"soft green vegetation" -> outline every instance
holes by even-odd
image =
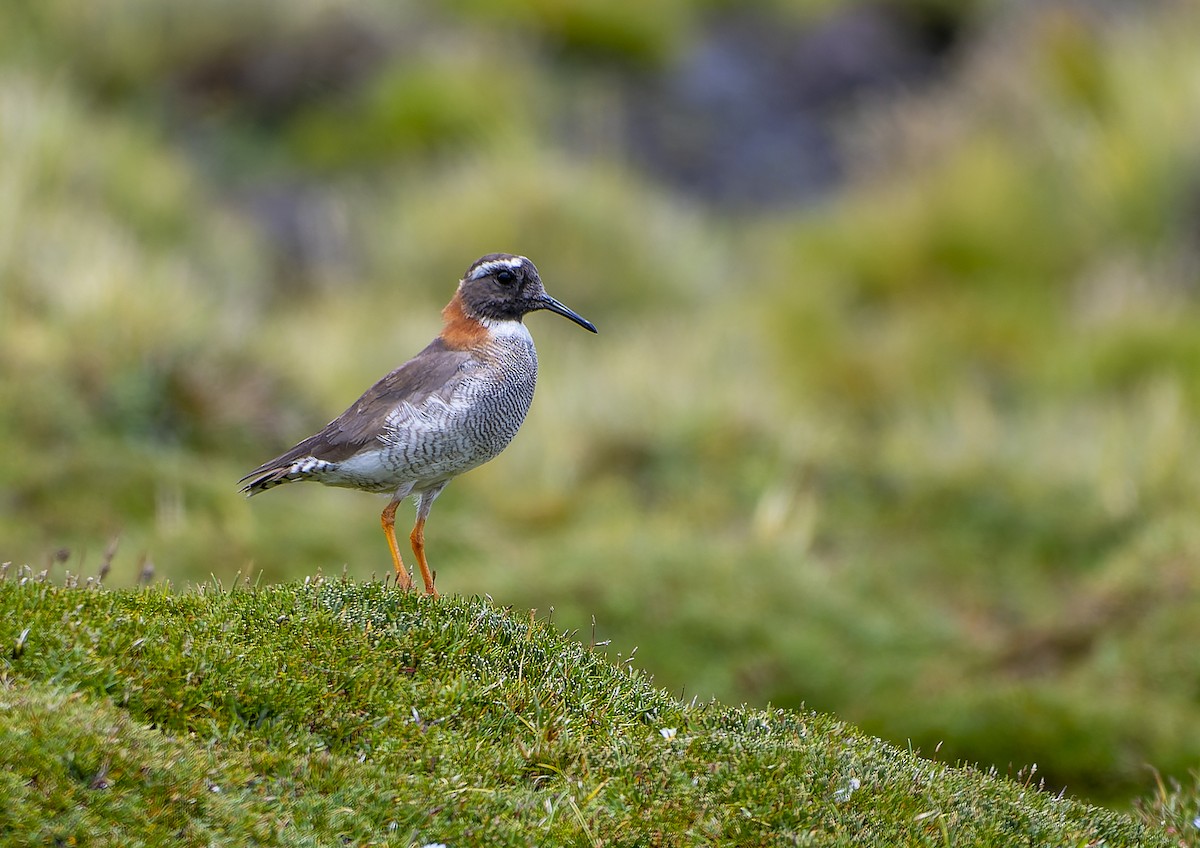
[[[541,622],[478,600],[429,601],[378,583],[340,581],[178,594],[161,591],[61,589],[11,575],[0,587],[0,781],[0,840],[5,846],[57,844],[312,845],[897,845],[1170,845],[1159,827],[1038,791],[1033,785],[923,760],[820,714],[678,703],[627,660],[615,663]]]
[[[523,433],[501,459],[453,483],[438,502],[427,533],[442,590],[554,614],[556,626],[611,641],[674,695],[828,711],[902,747],[1015,775],[1035,762],[1051,788],[1127,808],[1134,799],[1177,825],[1198,813],[1195,790],[1158,791],[1200,767],[1200,437],[1200,300],[1196,289],[1200,16],[1184,2],[1110,21],[1052,8],[981,29],[929,90],[864,102],[843,118],[852,174],[845,191],[807,210],[733,213],[684,199],[631,168],[607,114],[622,74],[649,74],[686,48],[708,13],[730,3],[454,3],[435,16],[390,3],[128,2],[2,4],[0,35],[0,561],[95,575],[109,541],[120,538],[108,582],[130,585],[146,563],[176,585],[252,572],[265,583],[347,571],[358,579],[390,568],[371,497],[296,485],[247,502],[236,494],[237,477],[319,426],[432,336],[456,276],[480,253],[510,249],[533,257],[552,292],[601,326],[596,338],[546,315],[529,319],[544,360],[539,394]],[[96,700],[97,724],[129,735],[128,749],[189,765],[162,778],[183,798],[208,767],[235,775],[240,812],[204,795],[208,827],[292,789],[236,776],[291,770],[254,764],[255,747],[210,767],[204,742],[144,730],[162,715],[129,718]],[[47,741],[81,709],[54,675],[12,683],[26,712],[42,714]],[[88,595],[89,603],[205,608],[212,600],[152,595]],[[590,821],[527,787],[534,816]],[[686,719],[710,730],[723,711],[696,708]],[[762,14],[795,20],[791,3],[761,2]],[[299,220],[260,210],[302,199]],[[293,604],[285,592],[229,602]],[[806,713],[779,720],[835,731]],[[314,780],[333,786],[345,755]]]

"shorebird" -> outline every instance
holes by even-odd
[[[527,313],[550,309],[594,333],[597,327],[546,293],[534,264],[523,256],[496,253],[485,255],[470,266],[442,314],[445,322],[441,333],[421,352],[377,382],[343,413],[315,434],[241,478],[242,490],[249,497],[290,481],[310,480],[329,485],[392,495],[380,518],[400,588],[411,591],[414,582],[403,563],[395,537],[395,513],[400,502],[412,494],[416,503],[416,520],[409,540],[428,595],[438,596],[425,554],[424,526],[434,501],[451,479],[497,456],[510,443],[523,421],[533,398],[538,366],[533,340],[522,320]]]

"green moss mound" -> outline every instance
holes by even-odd
[[[0,810],[0,832],[8,845],[79,844],[100,838],[122,844],[221,844],[552,845],[1169,844],[1154,828],[1118,814],[1045,794],[1032,785],[924,760],[820,714],[678,703],[626,660],[616,663],[542,621],[475,599],[428,600],[379,583],[320,580],[281,586],[192,592],[68,589],[12,577],[0,585],[0,779],[7,802]]]

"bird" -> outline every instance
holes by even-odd
[[[391,495],[381,514],[381,523],[392,558],[398,587],[414,591],[414,581],[403,563],[395,535],[395,513],[401,501],[412,495],[417,515],[409,541],[428,596],[439,597],[426,557],[424,527],[434,501],[453,478],[498,456],[509,444],[526,417],[534,395],[538,365],[534,341],[522,318],[533,311],[550,310],[596,334],[597,326],[546,293],[536,266],[526,256],[489,252],[470,265],[442,314],[444,325],[439,335],[415,356],[385,376],[320,431],[240,478],[241,491],[249,497],[293,481],[315,481],[326,485]]]

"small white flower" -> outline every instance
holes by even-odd
[[[665,740],[670,740],[675,738],[677,734],[677,729],[672,727],[662,727],[659,732]]]
[[[852,794],[861,787],[861,781],[857,778],[851,778],[846,785],[836,790],[833,797],[835,801],[840,803],[849,800]]]

